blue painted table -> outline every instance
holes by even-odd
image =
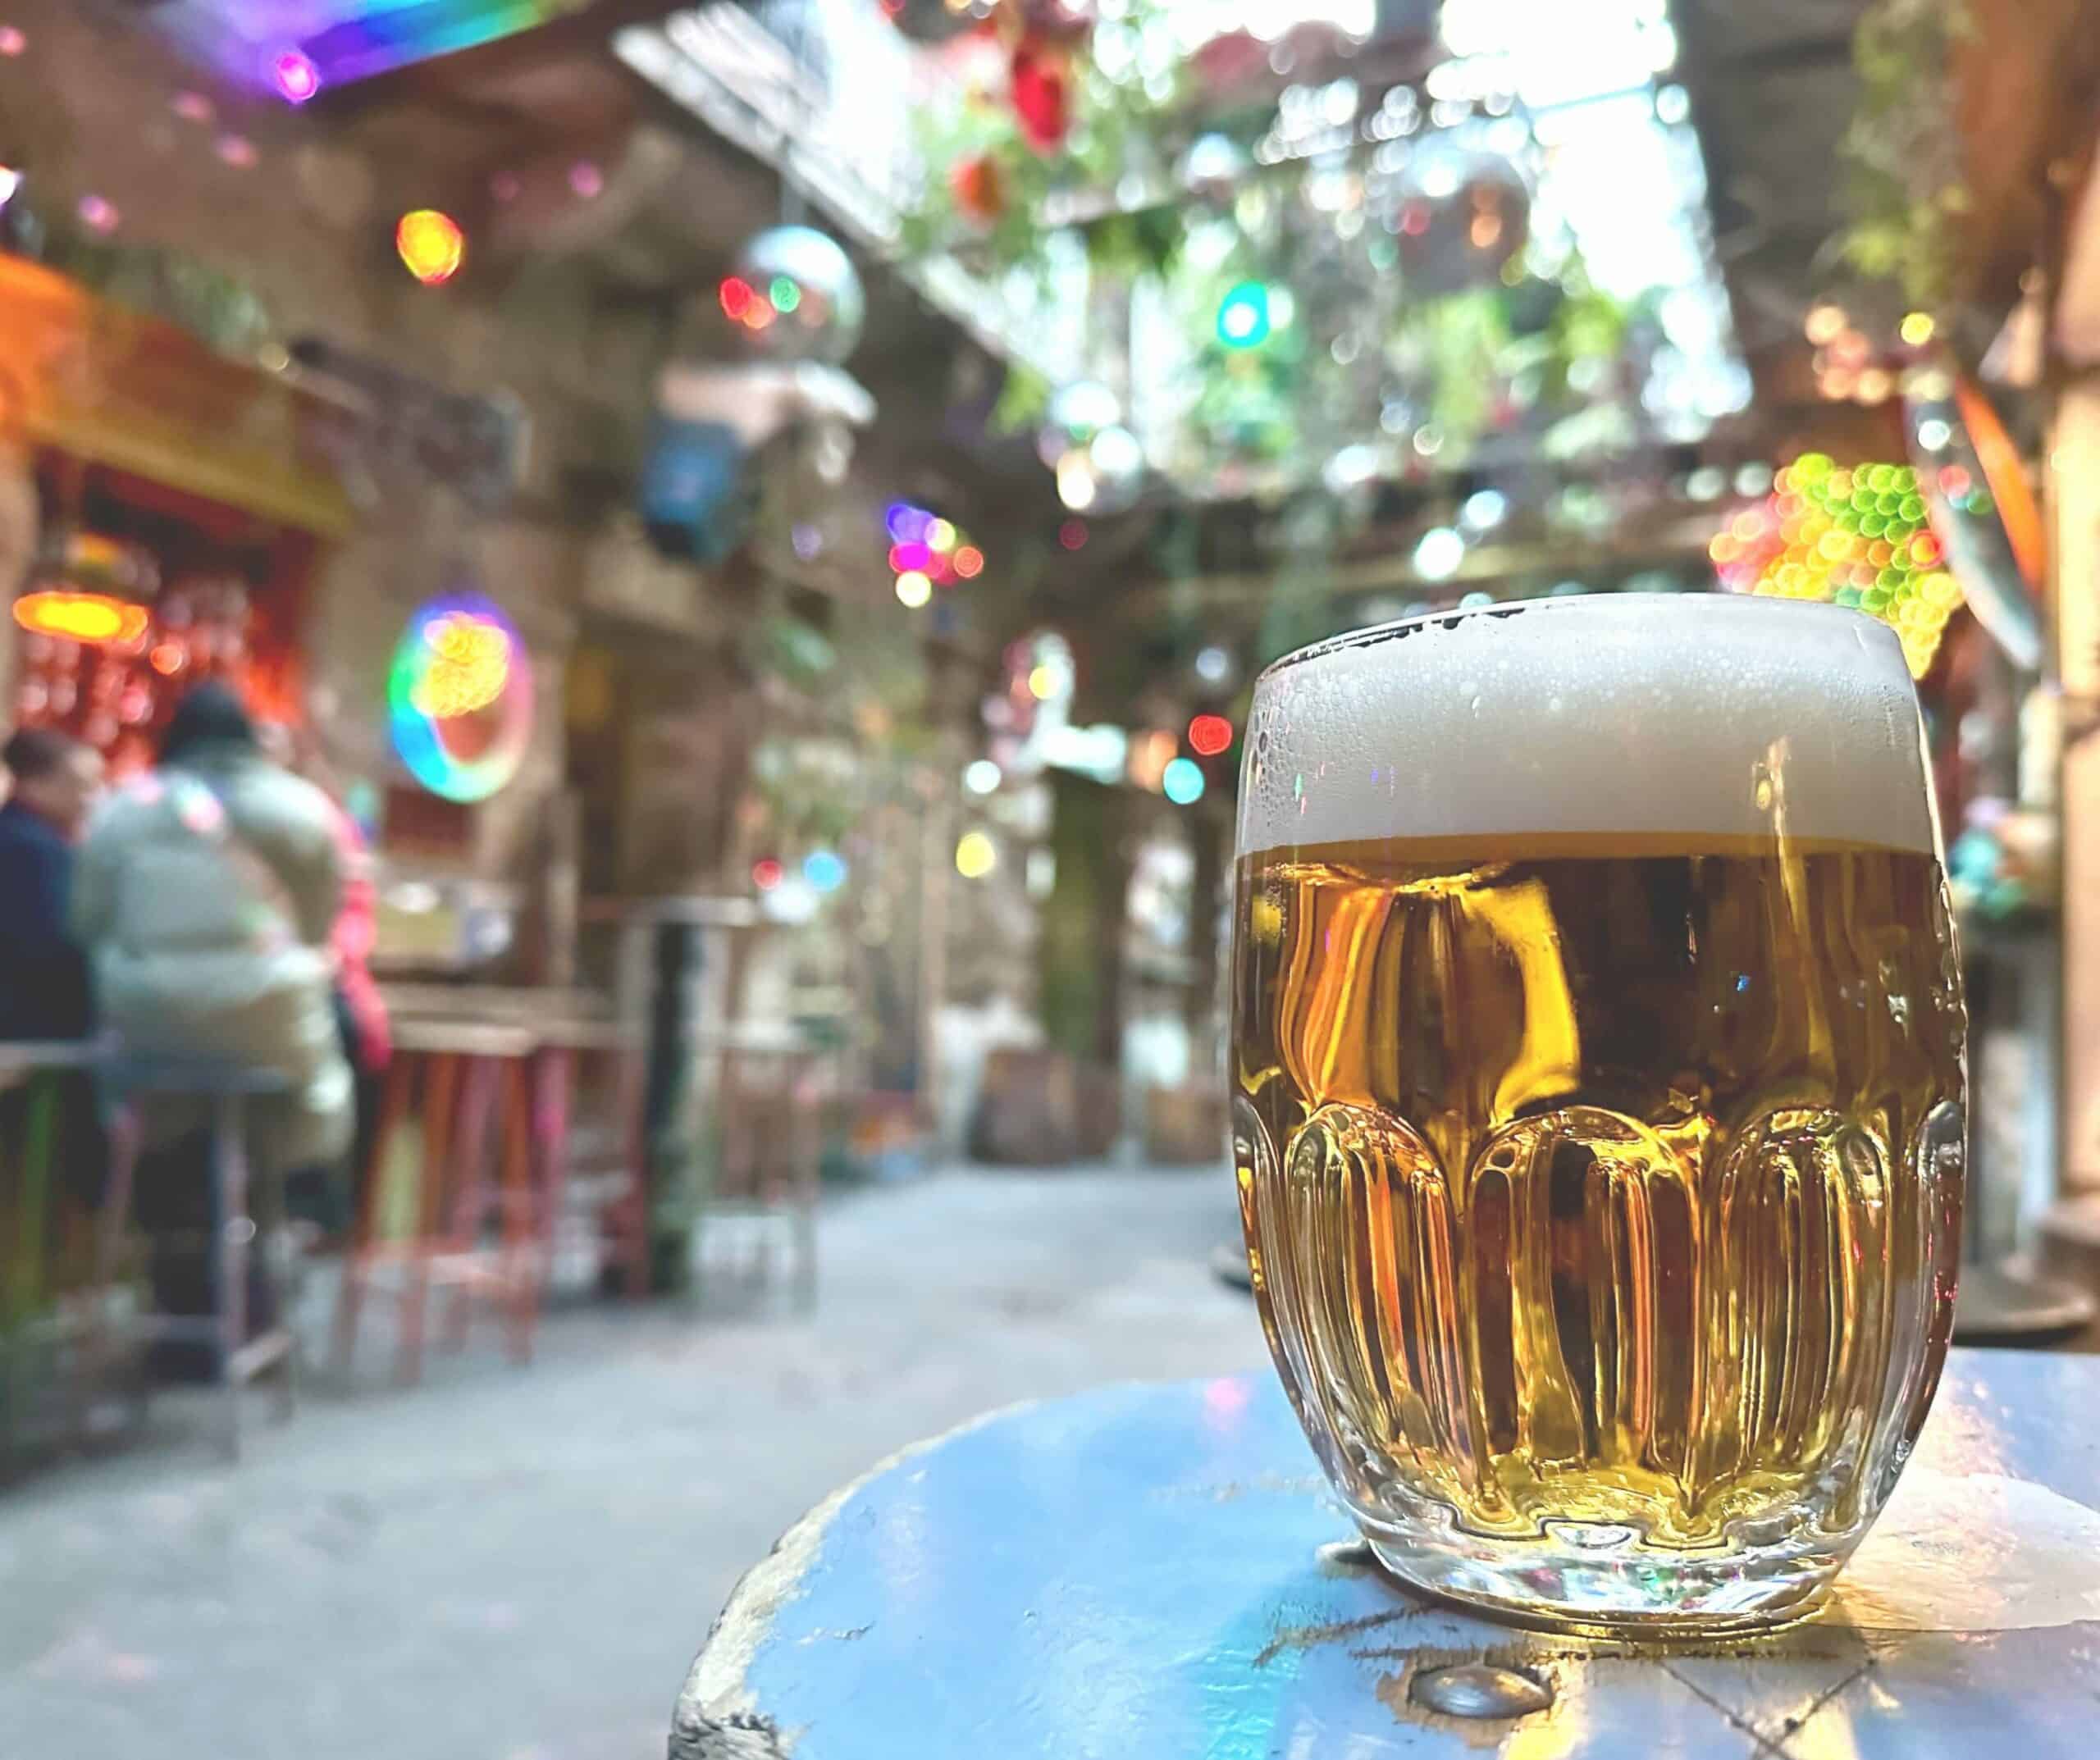
[[[998,1413],[891,1460],[815,1510],[738,1586],[682,1695],[670,1744],[676,1760],[1377,1760],[1385,1756],[1747,1756],[1774,1760],[2087,1758],[2100,1744],[2100,1360],[1956,1350],[1915,1460],[1886,1513],[1819,1615],[1766,1638],[1661,1648],[1529,1634],[1408,1597],[1368,1567],[1272,1379],[1266,1374],[1162,1387],[1121,1387]],[[1420,1696],[1440,1669],[1486,1662],[1529,1676],[1545,1708],[1477,1721],[1442,1715]]]

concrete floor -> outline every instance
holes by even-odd
[[[272,1426],[258,1399],[247,1460],[228,1470],[210,1449],[210,1410],[193,1396],[159,1403],[144,1443],[114,1459],[65,1465],[0,1497],[0,1760],[103,1760],[119,1753],[209,1760],[654,1760],[687,1666],[736,1579],[805,1508],[895,1448],[1001,1404],[1114,1379],[1207,1375],[1267,1361],[1250,1302],[1213,1282],[1205,1260],[1233,1227],[1230,1184],[1223,1174],[956,1174],[841,1199],[824,1218],[821,1308],[813,1319],[714,1320],[668,1304],[637,1311],[591,1305],[550,1316],[532,1367],[510,1369],[482,1335],[409,1393],[384,1384],[382,1341],[373,1338],[357,1392],[316,1391],[290,1428]]]

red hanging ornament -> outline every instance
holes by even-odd
[[[1006,216],[1011,204],[1011,193],[1006,173],[992,154],[981,153],[957,161],[948,173],[951,191],[956,211],[970,226],[988,230]]]
[[[1071,83],[1067,58],[1056,46],[1033,34],[1023,38],[1015,48],[1011,65],[1011,100],[1025,141],[1038,153],[1052,153],[1064,143],[1071,126]]]

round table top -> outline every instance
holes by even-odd
[[[1727,1756],[1765,1760],[1955,1760],[2002,1751],[2033,1760],[2092,1754],[2100,1708],[2100,1359],[1956,1350],[1917,1453],[1883,1516],[1818,1615],[1764,1639],[1658,1647],[1530,1634],[1410,1597],[1369,1568],[1271,1375],[1121,1388],[1001,1411],[888,1461],[813,1512],[738,1586],[681,1696],[670,1747],[679,1760],[1383,1760],[1386,1756]],[[1436,1671],[1483,1664],[1531,1708],[1481,1720],[1446,1714],[1477,1682]]]

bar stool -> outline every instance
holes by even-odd
[[[773,1045],[727,1037],[702,1045],[713,1057],[714,1161],[696,1229],[696,1252],[705,1266],[710,1262],[706,1238],[714,1224],[724,1220],[753,1221],[766,1229],[784,1224],[791,1249],[792,1301],[805,1311],[816,1304],[818,1274],[816,1220],[820,1188],[821,1128],[811,1092],[824,1053],[804,1045]],[[749,1253],[733,1274],[746,1293],[754,1293],[766,1282],[773,1264],[769,1242],[760,1234],[756,1253]]]
[[[651,1285],[651,1224],[644,1119],[646,1046],[641,1033],[615,1022],[567,1018],[544,1023],[536,1028],[539,1042],[536,1113],[553,1225],[559,1228],[571,1180],[588,1183],[600,1238],[629,1297],[646,1297]],[[591,1060],[596,1060],[608,1101],[602,1117],[592,1126],[578,1128],[573,1107],[578,1074]]]
[[[0,1042],[0,1093],[21,1092],[24,1097],[20,1156],[12,1159],[11,1178],[0,1182],[0,1214],[10,1224],[0,1235],[0,1468],[11,1460],[20,1445],[36,1388],[35,1362],[43,1345],[61,1348],[75,1329],[64,1315],[51,1311],[57,1293],[48,1288],[54,1166],[61,1146],[60,1118],[64,1081],[98,1066],[106,1048],[98,1042]],[[84,1423],[84,1389],[75,1386],[75,1430]]]
[[[132,1319],[126,1329],[134,1339],[194,1339],[218,1346],[219,1383],[223,1391],[221,1441],[228,1459],[238,1460],[241,1448],[241,1395],[249,1384],[278,1366],[276,1414],[288,1420],[296,1405],[298,1353],[279,1282],[284,1215],[282,1170],[271,1170],[261,1187],[259,1206],[244,1139],[249,1102],[288,1092],[289,1083],[280,1072],[212,1061],[130,1056],[119,1051],[103,1065],[111,1095],[126,1111],[139,1097],[187,1097],[204,1101],[210,1116],[212,1212],[210,1257],[216,1312],[207,1316],[148,1313]],[[112,1284],[132,1199],[139,1135],[127,1119],[112,1133],[109,1191],[106,1201],[98,1280],[104,1288]],[[246,1336],[250,1253],[255,1253],[280,1319],[253,1339]]]
[[[431,1286],[440,1283],[453,1290],[446,1339],[455,1347],[464,1343],[471,1297],[493,1299],[507,1311],[509,1352],[518,1361],[529,1361],[553,1215],[552,1192],[535,1178],[535,1062],[540,1037],[525,1027],[436,1019],[399,1019],[339,1296],[334,1357],[339,1372],[349,1373],[364,1296],[374,1287],[372,1274],[386,1265],[400,1265],[400,1330],[395,1379],[409,1384],[420,1379]],[[421,1155],[416,1165],[415,1223],[406,1240],[385,1240],[381,1206],[390,1146],[413,1102],[421,1106]],[[498,1242],[491,1249],[482,1239],[492,1207],[498,1220]],[[492,1148],[500,1156],[500,1184],[491,1187],[486,1169]]]

